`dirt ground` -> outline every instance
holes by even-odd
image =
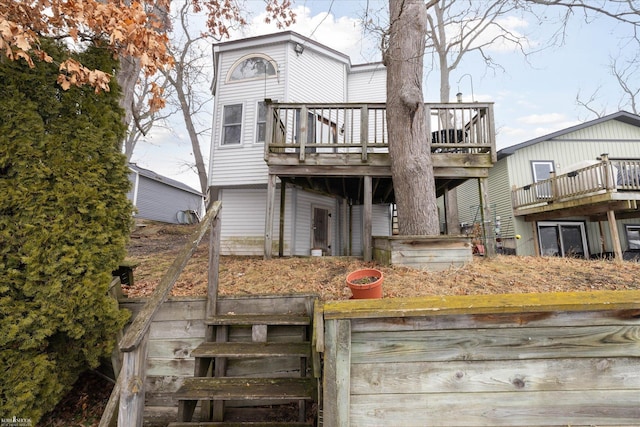
[[[219,294],[224,295],[287,293],[317,293],[323,300],[348,299],[352,295],[345,282],[348,273],[359,268],[374,266],[384,273],[383,297],[405,297],[427,295],[453,295],[476,294],[640,289],[640,263],[544,257],[499,256],[492,258],[474,257],[473,262],[463,267],[450,269],[443,272],[431,272],[396,266],[382,266],[366,262],[354,257],[296,257],[276,258],[267,261],[259,257],[222,256],[220,261]],[[128,251],[128,259],[138,264],[134,271],[134,286],[124,289],[131,298],[150,294],[179,251],[188,240],[194,226],[178,226],[149,223],[144,227],[139,227],[133,232]],[[173,289],[172,295],[204,295],[206,291],[208,249],[206,236]]]

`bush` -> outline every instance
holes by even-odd
[[[54,83],[58,70],[56,65],[38,61],[32,70],[23,62],[12,62],[0,57],[0,210],[0,269],[3,275],[0,287],[0,414],[4,417],[29,418],[34,424],[45,413],[51,410],[83,370],[97,365],[102,357],[111,353],[116,332],[123,327],[126,316],[106,294],[112,271],[124,257],[131,219],[132,208],[126,196],[129,186],[127,166],[119,147],[125,131],[118,102],[119,90],[115,87],[108,93],[97,94],[90,87],[74,88],[64,92]],[[117,65],[109,52],[93,47],[80,55],[82,63],[112,73]],[[64,56],[64,49],[52,43],[46,50]]]

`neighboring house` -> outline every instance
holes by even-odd
[[[640,116],[622,111],[503,149],[498,152],[498,161],[491,170],[487,180],[490,217],[485,219],[488,239],[496,244],[499,251],[524,255],[595,257],[616,254],[628,259],[640,254],[640,212],[637,207],[640,196]],[[478,182],[468,181],[458,188],[459,219],[467,230],[472,230],[472,224],[482,224],[478,203],[468,200],[478,200]]]
[[[311,254],[370,256],[371,235],[391,236],[394,195],[391,177],[386,130],[386,68],[380,63],[353,65],[347,56],[291,31],[215,44],[213,48],[214,78],[212,85],[214,103],[209,185],[214,199],[222,201],[221,252],[225,254],[270,256],[272,249],[283,255],[307,256]],[[426,109],[436,127],[432,127],[440,145],[434,161],[437,190],[439,194],[469,178],[485,176],[495,157],[493,137],[492,104],[437,104],[439,109]],[[438,126],[444,117],[456,123],[456,128]],[[466,143],[465,154],[451,146]]]
[[[191,223],[198,222],[202,215],[204,199],[202,194],[196,190],[178,181],[165,177],[154,172],[140,167],[133,163],[129,164],[130,172],[129,176],[132,186],[127,196],[132,202],[136,209],[135,217],[137,218],[177,224]]]

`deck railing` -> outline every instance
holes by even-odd
[[[640,191],[640,160],[614,160],[604,159],[599,163],[573,170],[556,176],[552,173],[550,178],[518,188],[512,189],[512,203],[514,209],[537,206],[550,203],[575,199],[605,192],[628,191]]]
[[[127,329],[126,333],[119,343],[119,348],[123,356],[122,366],[115,386],[101,420],[99,426],[142,427],[145,395],[145,387],[147,351],[147,343],[150,326],[162,303],[167,299],[173,286],[207,231],[211,226],[211,238],[209,250],[209,279],[207,309],[208,313],[215,311],[217,295],[217,282],[218,260],[219,254],[217,241],[220,233],[220,222],[219,215],[221,207],[221,201],[215,201],[209,208],[206,215],[167,271],[144,306]],[[117,411],[117,425],[115,415]]]
[[[388,153],[389,140],[387,130],[386,103],[334,103],[330,104],[282,103],[268,103],[266,130],[265,159],[271,154],[296,153],[302,162],[309,153],[360,153],[364,162],[369,153]],[[489,103],[448,103],[443,104],[424,104],[429,118],[432,153],[490,153],[495,160],[495,137],[493,115],[493,105]]]

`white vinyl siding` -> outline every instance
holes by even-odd
[[[368,65],[365,67],[360,67],[356,66],[352,67],[352,71],[348,76],[348,102],[386,103],[386,67],[382,64],[375,65]]]
[[[264,156],[264,145],[256,142],[257,137],[258,103],[267,98],[281,101],[285,99],[285,82],[287,77],[286,44],[277,44],[242,49],[220,53],[216,75],[217,92],[214,101],[214,112],[212,124],[212,149],[210,159],[210,185],[221,187],[228,186],[266,184],[268,171]],[[270,58],[277,66],[277,77],[261,78],[226,83],[225,80],[231,67],[241,58],[256,54]],[[223,106],[242,103],[243,109],[243,117],[241,143],[234,145],[222,145]]]
[[[372,236],[391,236],[391,209],[389,204],[377,204],[372,206]],[[356,256],[363,256],[363,236],[362,232],[363,224],[363,205],[354,205],[352,212],[352,223],[351,227],[352,243],[352,251],[351,255]]]
[[[229,188],[220,190],[219,198],[222,202],[221,220],[222,224],[221,231],[221,254],[226,255],[264,255],[264,247],[265,219],[267,190],[263,188]],[[273,240],[276,244],[279,240],[279,212],[277,208],[274,213]],[[285,241],[289,241],[290,222],[285,220]],[[276,206],[280,204],[279,199],[280,191],[276,191]],[[285,218],[290,218],[290,208],[288,205],[285,214]],[[284,199],[290,199],[290,190],[288,189]],[[289,255],[287,246],[285,243],[285,253]]]
[[[325,102],[337,103],[346,101],[346,60],[343,62],[328,56],[308,46],[301,55],[296,55],[293,51],[295,44],[289,44],[289,59],[288,102],[318,103]]]

